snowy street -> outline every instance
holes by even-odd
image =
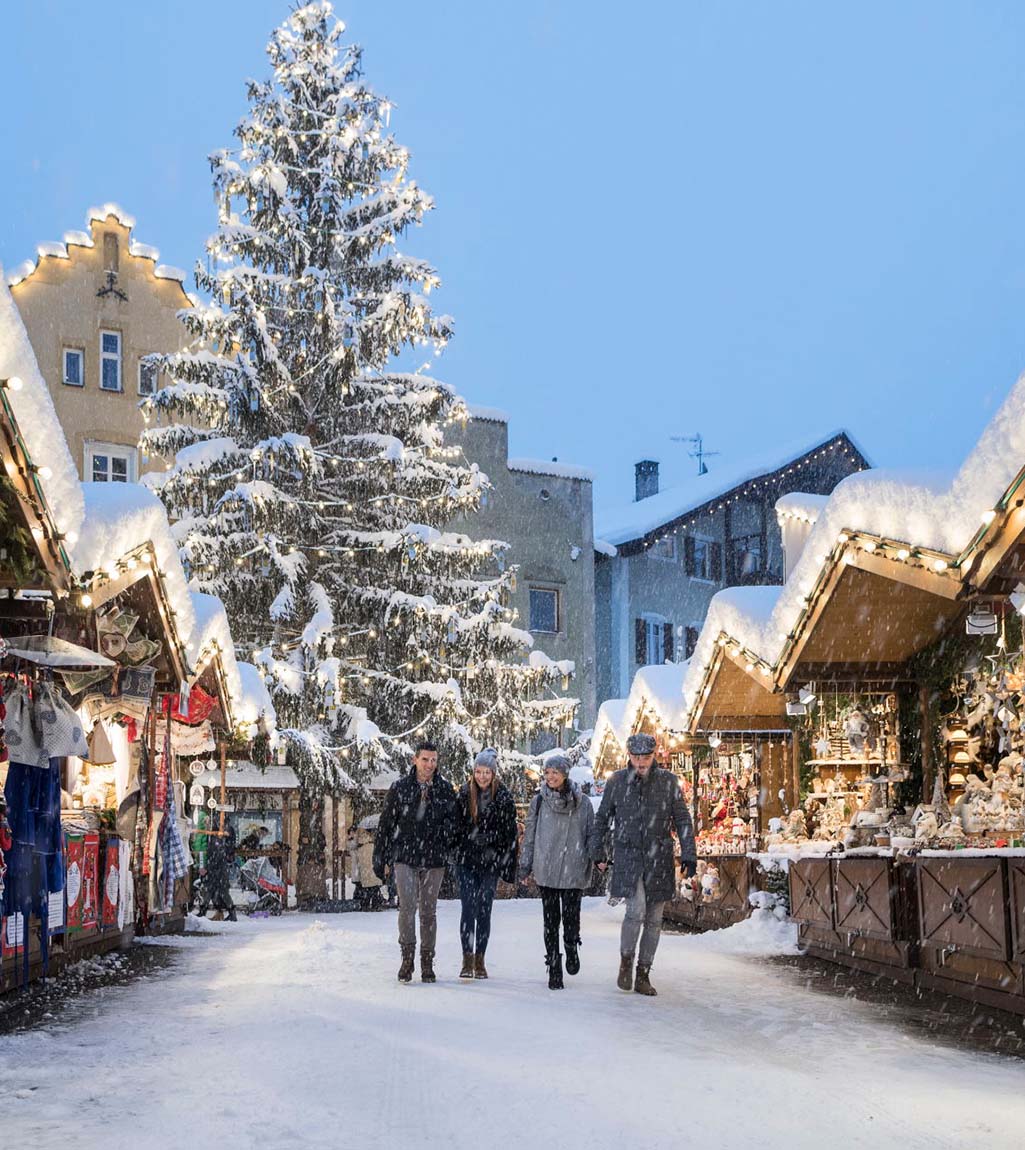
[[[581,973],[560,993],[545,986],[538,902],[496,903],[488,982],[458,981],[457,902],[439,904],[438,985],[398,985],[394,913],[302,916],[223,925],[224,935],[159,940],[180,950],[167,972],[113,992],[93,992],[60,1023],[0,1040],[0,1127],[5,1145],[47,1150],[73,1142],[80,1147],[325,1147],[558,1147],[562,1150],[646,1147],[873,1147],[892,1141],[906,1150],[983,1145],[992,1150],[1022,1146],[1022,1064],[958,1051],[909,1038],[855,1002],[804,991],[756,955],[791,951],[789,927],[756,918],[724,932],[695,936],[664,935],[652,976],[660,997],[650,1000],[615,989],[619,909],[591,899],[585,903]]]

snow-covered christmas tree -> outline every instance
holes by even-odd
[[[389,133],[390,106],[363,81],[360,49],[340,43],[344,28],[325,1],[295,10],[267,45],[274,78],[249,85],[249,112],[236,129],[239,147],[210,157],[220,218],[196,282],[208,299],[183,315],[195,340],[186,351],[162,361],[167,384],[148,400],[144,450],[176,460],[154,483],[176,521],[182,552],[196,587],[224,598],[239,646],[263,669],[306,786],[331,786],[343,772],[358,780],[383,758],[400,759],[418,739],[435,740],[449,769],[459,771],[480,745],[521,749],[533,734],[571,724],[574,704],[551,690],[572,669],[530,649],[530,635],[516,628],[508,601],[516,573],[503,562],[507,545],[445,529],[456,517],[475,511],[486,496],[487,479],[444,440],[444,428],[468,415],[452,388],[403,362],[424,347],[439,353],[452,333],[451,320],[433,313],[427,297],[440,280],[430,264],[400,253],[395,244],[433,205],[407,173],[408,154]]]

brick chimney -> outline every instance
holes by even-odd
[[[659,489],[659,462],[652,460],[643,460],[635,463],[635,500],[640,501],[658,493]]]

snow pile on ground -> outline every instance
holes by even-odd
[[[757,907],[748,918],[727,928],[693,936],[688,940],[691,947],[704,953],[749,957],[765,957],[785,955],[797,955],[801,953],[798,943],[798,926],[775,909]]]

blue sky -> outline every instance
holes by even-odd
[[[596,471],[598,507],[631,498],[633,461],[659,457],[669,481],[695,466],[670,436],[702,432],[722,467],[847,426],[877,464],[905,469],[958,464],[1025,364],[1025,87],[1020,83],[1025,4],[748,2],[528,0],[507,7],[470,0],[352,0],[335,7],[363,47],[369,80],[396,104],[392,128],[413,153],[412,174],[436,197],[437,209],[404,246],[436,263],[445,281],[437,305],[456,316],[457,334],[437,371],[472,401],[509,411],[512,454],[586,464]],[[245,106],[244,79],[267,74],[263,45],[288,10],[283,0],[179,0],[173,5],[35,0],[10,6],[4,15],[0,261],[11,267],[82,221],[89,204],[115,199],[138,218],[136,236],[159,247],[165,262],[191,268],[215,219],[205,155],[226,144]]]

